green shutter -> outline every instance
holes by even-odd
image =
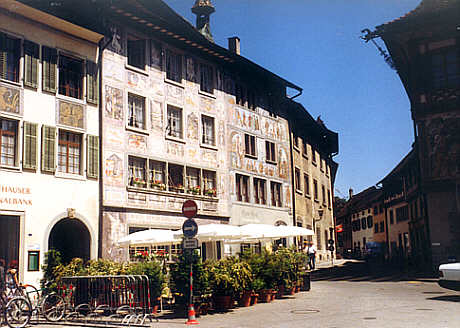
[[[56,83],[57,55],[57,51],[58,50],[44,46],[42,48],[42,66],[43,71],[42,76],[42,87],[44,91],[55,93],[56,91]]]
[[[6,79],[7,65],[7,57],[6,40],[6,36],[4,33],[0,33],[0,78],[2,79]]]
[[[24,40],[24,85],[34,88],[38,88],[38,72],[39,50],[39,46],[31,41]]]
[[[98,178],[99,172],[99,138],[98,136],[88,135],[87,142],[87,177],[90,178]]]
[[[99,98],[99,86],[98,69],[96,63],[89,61],[87,61],[86,69],[87,71],[87,102],[95,104],[98,104]]]
[[[37,124],[28,122],[24,122],[24,127],[23,134],[24,132],[23,141],[24,142],[23,149],[23,169],[30,169],[37,170]]]
[[[42,126],[42,138],[41,161],[41,167],[42,171],[54,173],[55,171],[55,154],[56,132],[56,128],[48,126]]]

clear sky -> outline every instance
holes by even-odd
[[[386,64],[372,43],[366,43],[360,39],[362,29],[367,28],[372,30],[379,25],[400,17],[416,7],[422,0],[211,0],[217,11],[211,15],[211,29],[215,43],[227,48],[227,37],[238,36],[241,40],[241,55],[304,89],[303,94],[295,100],[302,103],[314,118],[320,115],[328,128],[339,133],[339,154],[333,159],[340,164],[335,187],[335,196],[347,197],[349,187],[353,188],[355,193],[374,185],[393,169],[410,150],[414,139],[409,100],[397,73]],[[190,22],[195,23],[195,17],[190,10],[196,0],[166,0],[167,4]],[[379,38],[378,43],[385,49],[383,42]]]

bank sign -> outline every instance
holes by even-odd
[[[30,187],[26,187],[22,186],[6,184],[0,184],[0,208],[5,207],[14,208],[26,206],[32,206],[32,191]]]

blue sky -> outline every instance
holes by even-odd
[[[339,154],[333,159],[340,164],[335,187],[335,196],[347,197],[349,187],[353,188],[355,193],[374,185],[390,172],[410,150],[413,139],[413,129],[408,98],[396,71],[390,69],[373,45],[360,39],[362,29],[367,28],[373,29],[377,26],[402,16],[417,6],[421,0],[211,0],[217,11],[211,16],[211,29],[216,43],[227,48],[227,37],[238,36],[242,41],[240,54],[304,89],[302,96],[296,98],[315,118],[320,115],[328,128],[339,133]],[[194,25],[195,17],[190,10],[196,0],[166,0],[167,4]],[[376,41],[384,48],[383,41]]]

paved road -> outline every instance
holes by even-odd
[[[224,328],[295,327],[342,328],[412,328],[460,328],[460,293],[441,289],[433,279],[420,278],[412,280],[404,275],[382,271],[368,271],[363,263],[346,263],[341,268],[322,269],[313,273],[314,278],[311,291],[298,293],[293,297],[289,297],[266,304],[260,304],[246,308],[238,308],[226,313],[211,314],[198,318],[201,328]],[[152,323],[152,328],[184,327],[185,319],[160,319],[160,323]],[[42,326],[48,328],[56,326]]]

